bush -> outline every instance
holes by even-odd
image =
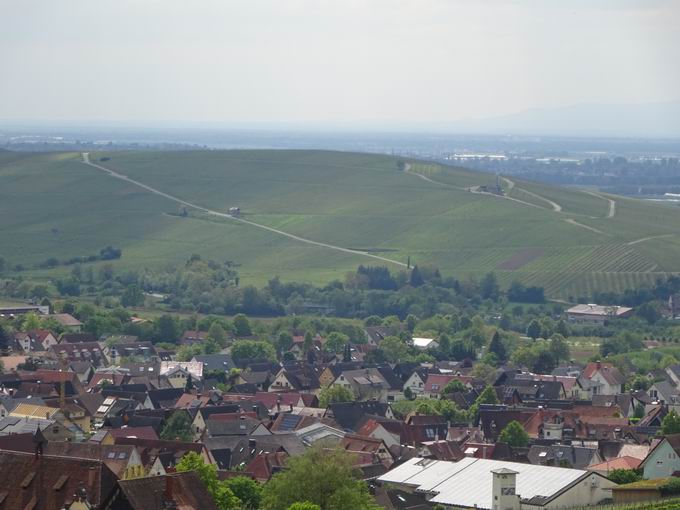
[[[667,496],[680,494],[680,478],[671,478],[663,484],[659,486],[659,491],[663,496]]]

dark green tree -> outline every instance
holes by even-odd
[[[680,433],[680,417],[675,410],[671,410],[663,419],[661,429],[663,435],[677,434]]]
[[[164,342],[175,343],[179,340],[180,334],[180,329],[179,322],[176,317],[166,314],[159,316],[155,324],[156,336],[157,341]]]
[[[413,287],[418,287],[424,284],[425,282],[420,272],[417,265],[415,264],[411,272],[409,280],[409,284]]]
[[[528,434],[519,422],[513,419],[501,432],[498,440],[507,444],[513,447],[524,447],[528,446],[529,440]]]
[[[224,481],[223,484],[232,491],[235,496],[241,501],[243,510],[257,510],[259,509],[262,497],[262,486],[256,481],[248,477],[242,476],[236,476],[238,477],[229,478]]]
[[[329,450],[314,446],[301,455],[289,458],[286,470],[279,472],[264,486],[261,508],[265,510],[286,510],[295,502],[308,502],[318,505],[321,510],[375,510],[379,508],[368,491],[366,484],[358,478],[354,468],[354,459],[352,455],[342,450]]]
[[[505,347],[501,339],[500,335],[497,330],[492,337],[489,345],[488,352],[494,353],[497,357],[499,361],[506,361],[506,352]]]
[[[160,438],[166,440],[171,440],[188,442],[192,442],[191,420],[187,412],[183,410],[178,410],[173,412],[166,422],[162,430],[161,431]]]
[[[527,336],[535,340],[541,335],[542,328],[540,322],[534,318],[529,324],[526,332]]]
[[[248,318],[243,314],[238,314],[234,317],[233,322],[236,336],[240,337],[244,337],[251,336],[252,332],[250,322]]]
[[[443,394],[448,394],[458,392],[467,392],[468,388],[460,380],[454,379],[447,383],[444,387],[442,391]]]

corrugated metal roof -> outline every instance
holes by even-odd
[[[524,464],[466,457],[457,462],[438,461],[416,458],[410,460],[380,477],[379,481],[396,483],[414,486],[420,491],[437,493],[432,502],[455,506],[492,508],[492,470],[509,469],[518,472],[516,492],[523,500],[539,496],[549,498],[579,479],[588,476],[588,472],[582,470]]]

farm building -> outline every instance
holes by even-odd
[[[49,306],[44,306],[36,305],[34,306],[24,306],[4,307],[0,307],[0,317],[9,317],[18,315],[22,315],[30,313],[35,313],[41,315],[49,315]]]
[[[577,469],[544,466],[466,457],[457,462],[442,461],[418,458],[411,459],[379,477],[377,481],[397,485],[399,489],[422,494],[431,502],[458,508],[474,508],[494,510],[547,509],[560,509],[581,506],[594,506],[612,497],[612,489],[616,484],[600,474]]]
[[[573,322],[603,324],[609,319],[614,318],[621,318],[630,316],[633,310],[632,308],[620,306],[605,306],[593,304],[579,304],[568,309],[567,312],[568,319]]]

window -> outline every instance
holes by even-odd
[[[501,491],[501,495],[515,495],[515,488],[513,487],[508,487],[506,488],[502,488]]]
[[[433,391],[438,390],[440,386],[437,384],[432,384],[432,389]]]

